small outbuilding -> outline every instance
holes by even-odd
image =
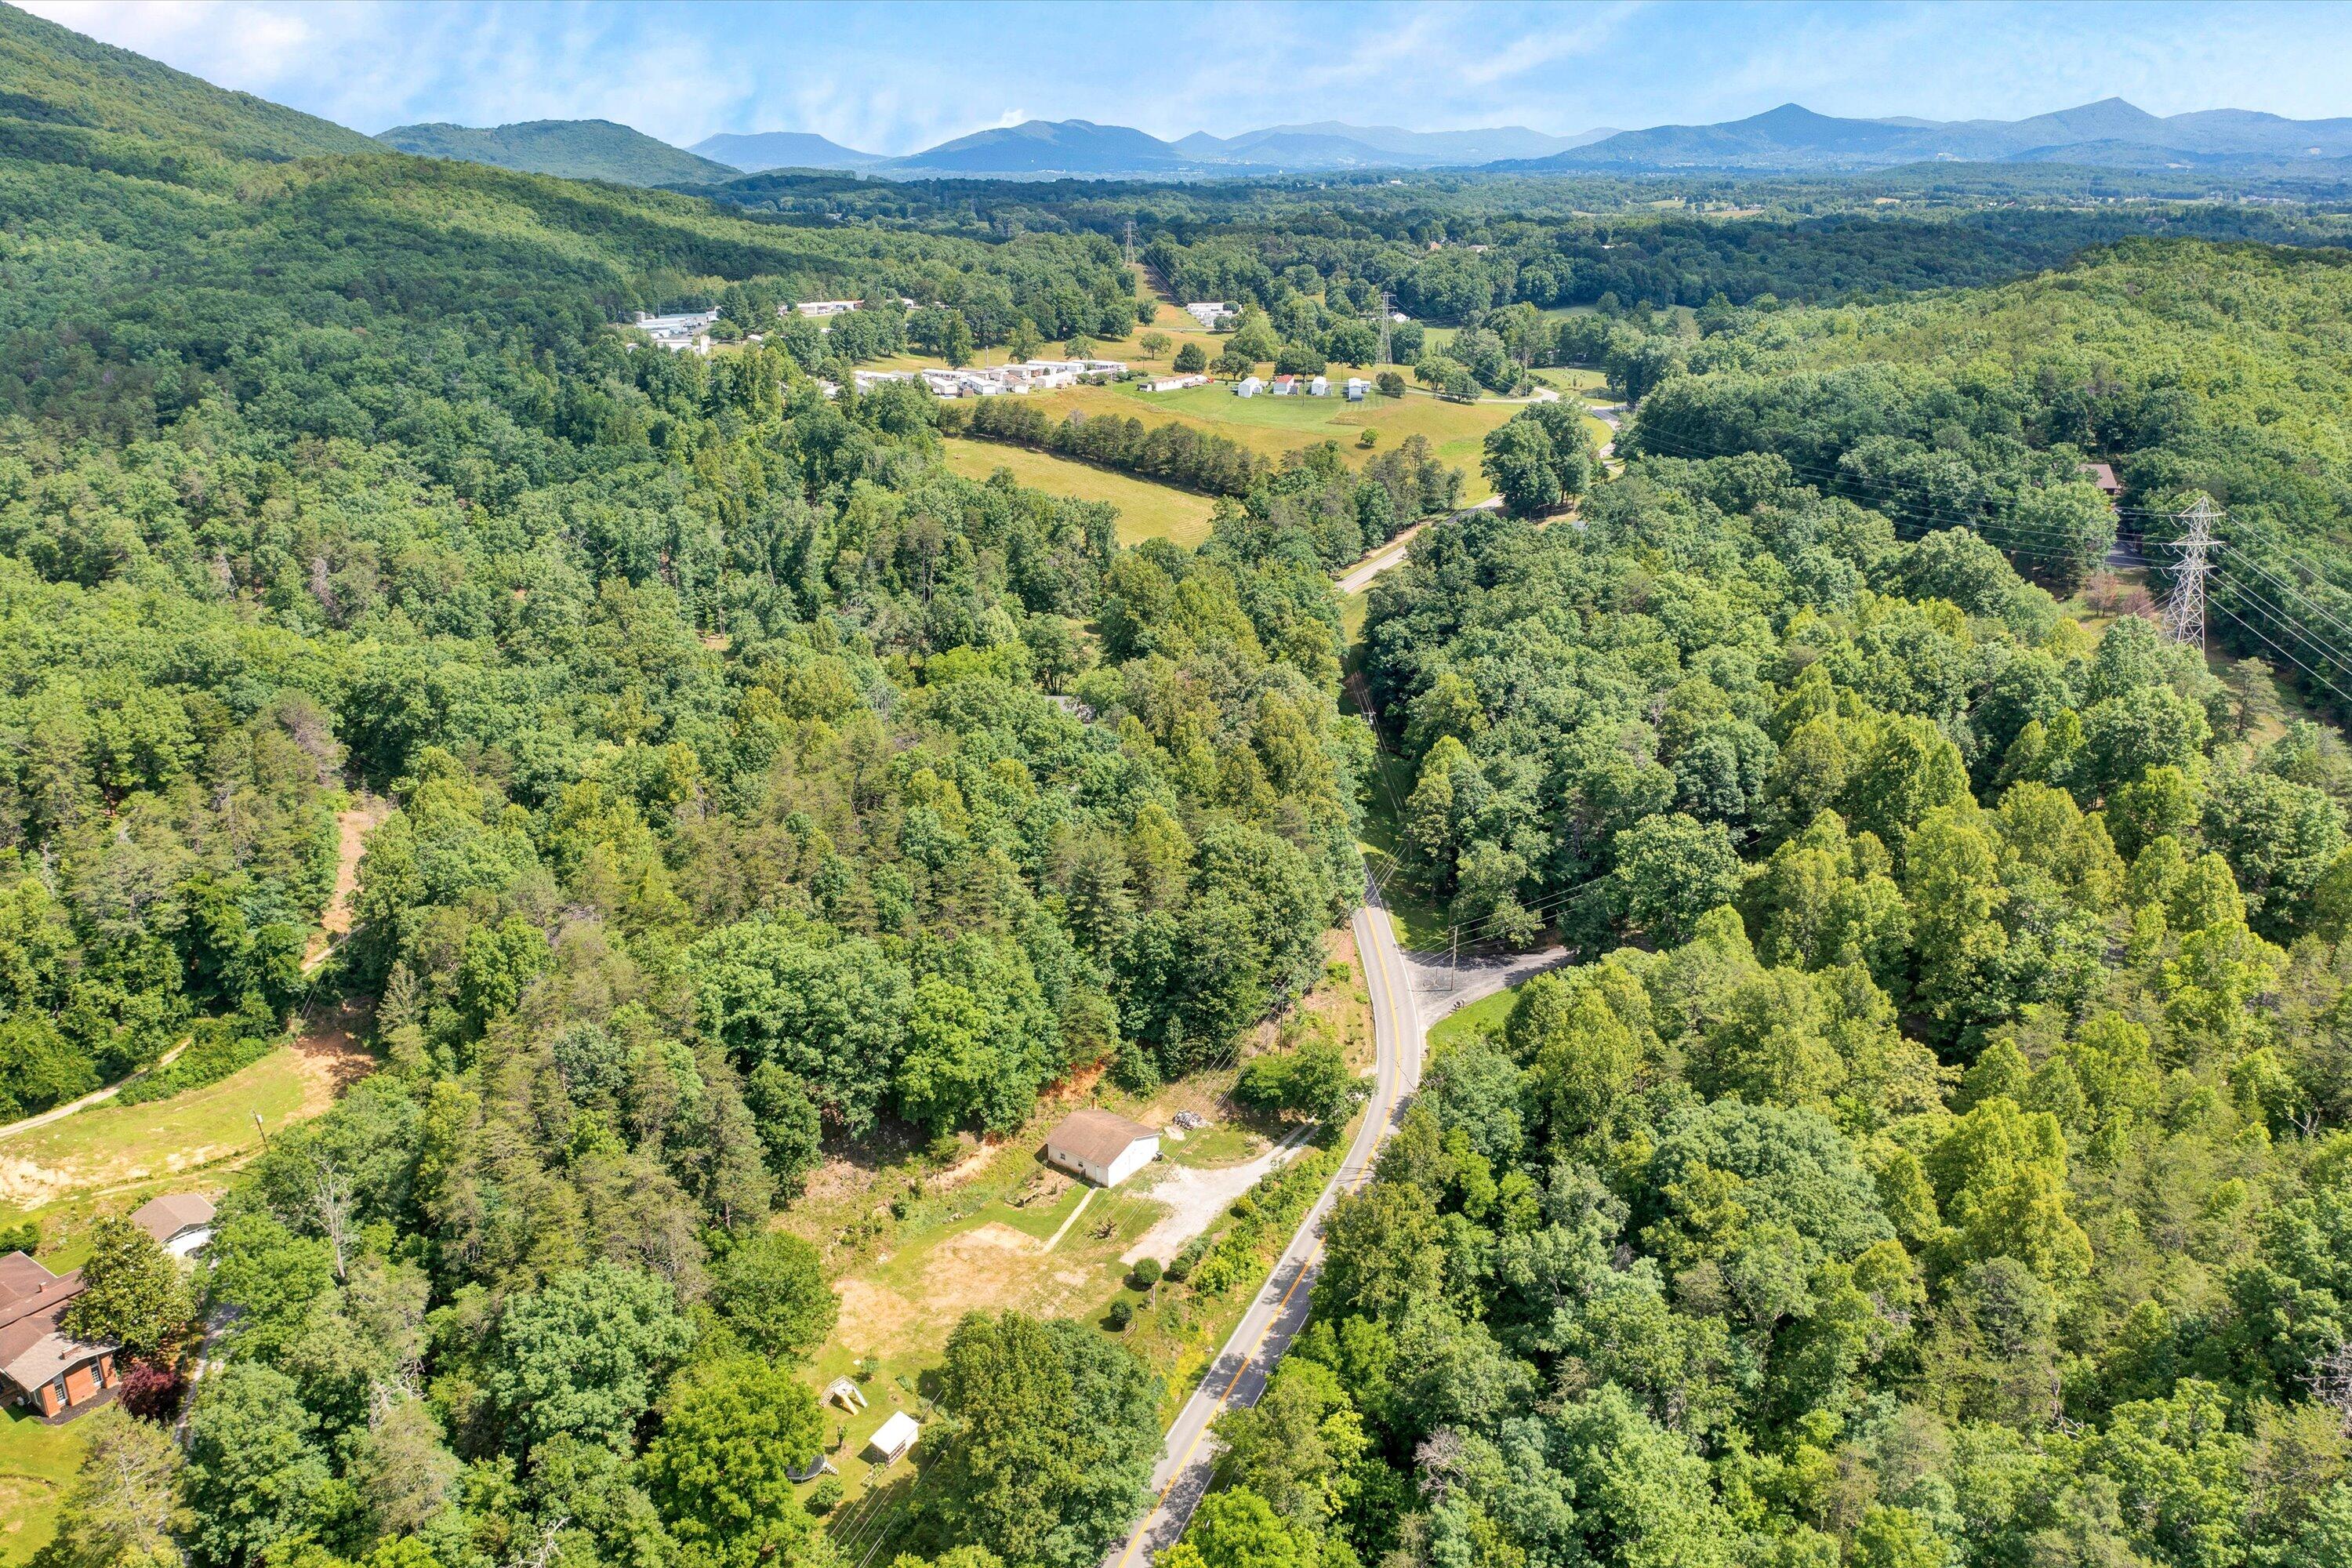
[[[1253,374],[1244,376],[1235,386],[1235,392],[1238,396],[1247,398],[1255,396],[1265,386],[1265,383],[1259,378]]]
[[[1307,385],[1307,395],[1318,397],[1324,397],[1329,395],[1329,384],[1328,378],[1322,375],[1313,376]]]
[[[2113,501],[2122,495],[2122,487],[2112,465],[2105,462],[2087,462],[2078,465],[2079,473]]]
[[[1363,378],[1351,376],[1348,378],[1345,384],[1345,395],[1348,402],[1364,402],[1370,390],[1370,383]]]
[[[198,1194],[182,1193],[159,1195],[131,1213],[131,1221],[152,1237],[165,1251],[177,1258],[191,1258],[209,1242],[215,1214],[215,1205]]]
[[[895,1463],[911,1448],[919,1435],[919,1425],[901,1410],[893,1413],[875,1433],[866,1445],[864,1454],[875,1464],[885,1467]]]
[[[1099,1186],[1112,1187],[1159,1155],[1160,1134],[1151,1128],[1096,1108],[1074,1111],[1048,1132],[1045,1153],[1049,1163]]]

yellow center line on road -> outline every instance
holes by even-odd
[[[1193,1436],[1142,1521],[1136,1527],[1114,1568],[1129,1568],[1137,1551],[1175,1487],[1189,1471],[1194,1453],[1215,1419],[1223,1413],[1240,1382],[1283,1317],[1293,1295],[1318,1264],[1326,1248],[1319,1234],[1290,1284],[1276,1303],[1247,1352],[1241,1359],[1207,1420]],[[1396,1076],[1405,1071],[1404,1009],[1400,1004],[1395,971],[1378,942],[1373,942],[1370,962],[1379,971],[1381,990],[1391,1015],[1391,1035],[1395,1043]],[[1393,1082],[1381,1082],[1367,1118],[1385,1119],[1392,1109]],[[1351,1195],[1361,1189],[1370,1173],[1369,1163],[1349,1181],[1343,1172],[1335,1177],[1333,1193]],[[1386,911],[1376,908],[1367,911],[1367,921],[1381,918]],[[1376,1151],[1381,1135],[1374,1131],[1371,1147]],[[1368,1122],[1377,1129],[1380,1120]]]
[[[1302,1262],[1297,1275],[1277,1303],[1248,1352],[1244,1356],[1220,1396],[1214,1412],[1194,1435],[1150,1510],[1132,1535],[1119,1560],[1119,1568],[1126,1568],[1153,1518],[1164,1505],[1167,1498],[1190,1467],[1192,1456],[1210,1426],[1224,1410],[1235,1388],[1275,1327],[1294,1293],[1318,1259],[1323,1249],[1319,1239]]]

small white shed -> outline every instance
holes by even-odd
[[[1245,398],[1254,397],[1262,390],[1265,384],[1259,378],[1253,374],[1245,376],[1236,384],[1235,391],[1237,395]]]
[[[1347,379],[1345,385],[1346,400],[1352,402],[1361,402],[1365,400],[1370,385],[1364,378],[1352,376]]]
[[[1097,1108],[1075,1111],[1048,1132],[1045,1153],[1050,1163],[1103,1187],[1113,1186],[1155,1158],[1159,1152],[1160,1136],[1155,1130]]]
[[[893,1413],[869,1439],[865,1451],[866,1456],[878,1465],[887,1467],[903,1457],[915,1443],[919,1434],[919,1425],[901,1410]]]
[[[1307,390],[1308,395],[1317,397],[1323,397],[1329,395],[1329,384],[1328,378],[1322,375],[1315,375],[1308,384]]]

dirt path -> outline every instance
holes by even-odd
[[[308,976],[322,965],[337,942],[350,932],[352,923],[352,906],[357,889],[357,874],[367,834],[389,817],[391,803],[376,797],[362,796],[354,806],[338,815],[337,869],[332,893],[302,961],[301,973]]]
[[[110,1100],[128,1086],[172,1064],[192,1042],[192,1037],[184,1037],[149,1067],[137,1070],[113,1084],[45,1111],[0,1127],[0,1140],[51,1123],[81,1110]]]

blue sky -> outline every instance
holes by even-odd
[[[1552,132],[1738,118],[1792,100],[1829,114],[2013,118],[2117,94],[2158,113],[2229,106],[2309,118],[2352,115],[2352,5],[2199,4],[1687,4],[1608,0],[1585,5],[862,4],[416,4],[407,0],[19,0],[29,9],[189,71],[371,132],[425,119],[480,125],[538,118],[608,118],[683,145],[717,131],[805,130],[875,153],[901,153],[992,125],[1069,117],[1134,125],[1162,136],[1324,119],[1440,129],[1518,122]]]

